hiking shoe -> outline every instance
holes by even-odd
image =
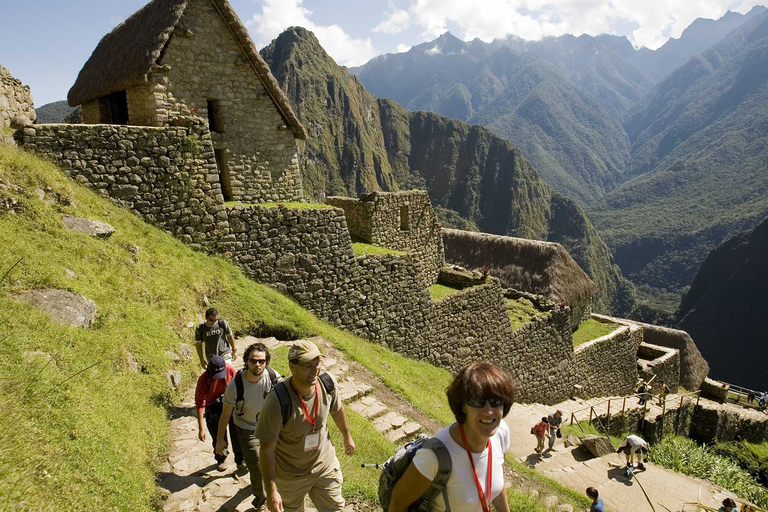
[[[263,507],[265,506],[266,502],[266,498],[264,497],[255,497],[252,501],[252,505],[257,512]]]
[[[642,462],[638,464],[637,467],[640,470],[644,470],[645,468],[644,464]]]
[[[244,461],[240,461],[242,462],[237,463],[237,471],[242,472],[248,471],[248,468],[245,462]]]
[[[223,461],[219,463],[218,462],[217,469],[218,471],[222,472],[226,470],[226,463],[227,462]]]

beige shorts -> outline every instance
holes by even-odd
[[[307,493],[319,512],[339,512],[343,511],[345,504],[341,491],[343,479],[338,460],[320,474],[286,478],[276,478],[277,489],[281,496],[285,512],[304,512],[304,499]]]

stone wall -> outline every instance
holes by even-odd
[[[216,250],[219,237],[227,233],[228,225],[210,139],[204,126],[153,128],[111,125],[85,125],[52,124],[27,126],[16,134],[26,149],[51,159],[74,179],[140,214],[145,221],[169,232],[191,246],[212,252]]]
[[[580,389],[578,395],[582,398],[605,395],[627,395],[633,393],[637,378],[637,369],[635,356],[642,338],[642,329],[635,325],[620,325],[618,329],[609,334],[578,346],[575,350],[574,367]]]
[[[738,437],[749,442],[758,443],[768,440],[768,417],[764,414],[748,414],[739,409],[726,407],[714,402],[702,399],[696,408],[691,426],[690,437],[703,442],[730,441]]]
[[[11,121],[14,117],[20,116],[26,119],[30,122],[34,122],[36,118],[33,101],[30,90],[28,86],[23,85],[21,81],[13,77],[7,69],[0,65],[0,137],[6,142],[11,142],[11,139],[6,139],[2,132],[6,128],[10,127]]]
[[[670,393],[677,393],[679,388],[680,363],[679,352],[678,350],[642,342],[639,346],[637,353],[638,358],[647,361],[647,371],[656,376],[653,386],[653,391],[656,392],[660,391],[660,385],[662,381],[666,383]]]
[[[211,2],[190,1],[160,58],[160,65],[152,79],[154,86],[152,92],[160,113],[156,122],[162,125],[177,116],[186,116],[190,111],[208,120],[208,100],[215,106],[218,126],[214,134],[214,148],[221,151],[220,158],[225,159],[230,175],[231,192],[224,191],[227,199],[247,202],[300,201],[303,196],[298,159],[298,145],[293,133],[245,56],[238,42]]]
[[[720,382],[709,378],[706,378],[700,387],[702,396],[720,403],[726,403],[729,392],[729,384]]]
[[[356,204],[348,198],[330,197],[326,199],[327,203],[344,209],[353,233],[374,245],[412,253],[421,266],[422,284],[428,286],[436,281],[439,271],[445,261],[441,231],[426,191],[413,190],[390,193],[381,193],[375,192],[361,196],[357,203],[367,204]]]

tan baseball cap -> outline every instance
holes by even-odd
[[[311,341],[302,340],[293,343],[290,347],[288,353],[288,360],[298,360],[300,363],[305,364],[310,362],[316,358],[322,355],[318,347]]]

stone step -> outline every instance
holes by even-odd
[[[395,412],[391,411],[376,419],[373,424],[377,431],[383,433],[402,427],[407,422],[407,418],[404,417]]]
[[[354,411],[369,419],[374,419],[387,412],[387,407],[372,396],[367,395],[354,402],[349,404],[349,408]]]
[[[362,383],[356,383],[347,381],[339,384],[339,397],[344,402],[350,402],[367,395],[373,390],[372,386]]]
[[[402,426],[386,433],[386,438],[391,442],[395,443],[413,435],[420,431],[422,429],[421,425],[413,421],[409,420]]]

